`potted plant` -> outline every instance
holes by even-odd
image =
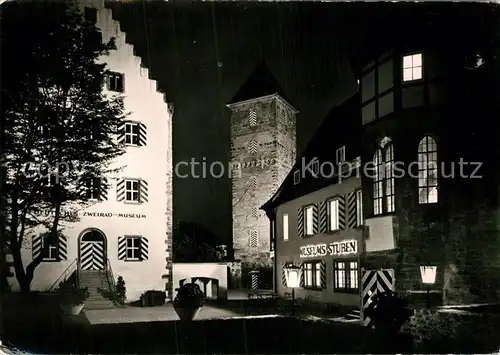
[[[190,321],[194,319],[204,305],[205,301],[204,293],[203,293],[198,285],[194,283],[187,283],[176,289],[177,294],[173,302],[175,311],[181,320]]]
[[[61,299],[61,308],[65,314],[72,315],[78,315],[82,311],[85,302],[89,296],[88,288],[79,288],[71,282],[64,282],[60,284],[58,291],[60,295]]]

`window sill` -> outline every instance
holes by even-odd
[[[320,287],[304,286],[303,288],[304,290],[313,291],[322,291],[324,290]]]
[[[141,262],[142,260],[143,259],[128,258],[123,261],[130,262]]]
[[[122,203],[132,205],[138,205],[142,204],[142,202],[136,201],[125,201]]]
[[[365,219],[379,218],[380,217],[392,216],[396,215],[396,214],[395,210],[394,212],[386,212],[379,214],[373,214],[369,216],[368,215]]]
[[[359,289],[338,289],[334,288],[334,293],[349,294],[357,294],[359,293]]]
[[[142,146],[138,144],[126,143],[125,142],[125,146],[128,147],[140,147]]]
[[[43,262],[47,262],[51,263],[56,262],[60,262],[61,260],[59,259],[55,259],[57,258],[51,259],[53,258],[49,259],[47,258],[46,260],[45,258],[41,261]]]
[[[334,230],[329,230],[325,233],[331,235],[336,234],[343,230],[344,229],[338,229]]]

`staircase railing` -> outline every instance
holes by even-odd
[[[77,264],[77,259],[75,259],[56,280],[48,290],[50,293],[50,291],[54,291],[60,283],[68,279],[77,269],[78,263]],[[77,288],[78,286],[79,282],[78,277],[78,275],[76,275],[77,279]]]
[[[108,258],[107,261],[107,269],[106,276],[109,288],[113,295],[116,295],[116,285],[115,280],[111,266],[110,260]]]

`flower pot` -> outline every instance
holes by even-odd
[[[61,308],[66,315],[76,315],[80,314],[84,306],[84,304],[75,305],[71,304],[61,304]]]
[[[175,305],[174,303],[174,308],[176,312],[180,319],[180,320],[187,321],[192,321],[197,315],[201,309],[203,307],[193,306],[183,306]]]

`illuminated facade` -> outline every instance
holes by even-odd
[[[307,298],[313,303],[326,304],[338,304],[356,307],[360,304],[360,258],[364,248],[361,179],[359,175],[359,161],[357,136],[359,132],[359,94],[332,110],[276,194],[263,206],[272,222],[272,241],[275,257],[275,290],[281,297],[291,292],[286,282],[285,266],[292,264],[302,269],[299,289],[295,290],[296,297]],[[321,145],[333,139],[334,143],[329,151],[321,149]],[[336,125],[345,121],[342,131],[335,130]]]
[[[165,290],[169,299],[172,294],[171,276],[172,230],[172,124],[173,107],[165,102],[164,95],[157,90],[156,82],[150,79],[148,70],[141,66],[141,59],[134,55],[133,47],[125,41],[126,35],[120,29],[120,24],[113,20],[111,10],[104,7],[104,1],[84,1],[81,7],[87,21],[93,22],[101,30],[103,42],[115,37],[117,47],[100,60],[106,63],[110,72],[105,90],[107,94],[119,93],[124,95],[125,112],[131,112],[123,123],[122,131],[116,139],[126,144],[126,152],[114,162],[112,168],[123,168],[118,172],[106,177],[110,188],[106,190],[99,188],[100,179],[96,178],[83,192],[89,194],[94,204],[78,213],[79,220],[75,222],[65,222],[63,234],[56,245],[49,247],[43,262],[36,268],[31,290],[43,291],[56,288],[58,282],[78,273],[80,285],[89,287],[91,298],[86,306],[105,307],[109,300],[101,299],[96,289],[112,289],[119,275],[125,280],[127,291],[127,300],[135,301],[147,290]],[[44,239],[41,235],[42,230],[31,230],[26,245],[22,252],[24,266],[41,253]],[[15,277],[11,277],[9,281],[15,290],[18,286]]]

